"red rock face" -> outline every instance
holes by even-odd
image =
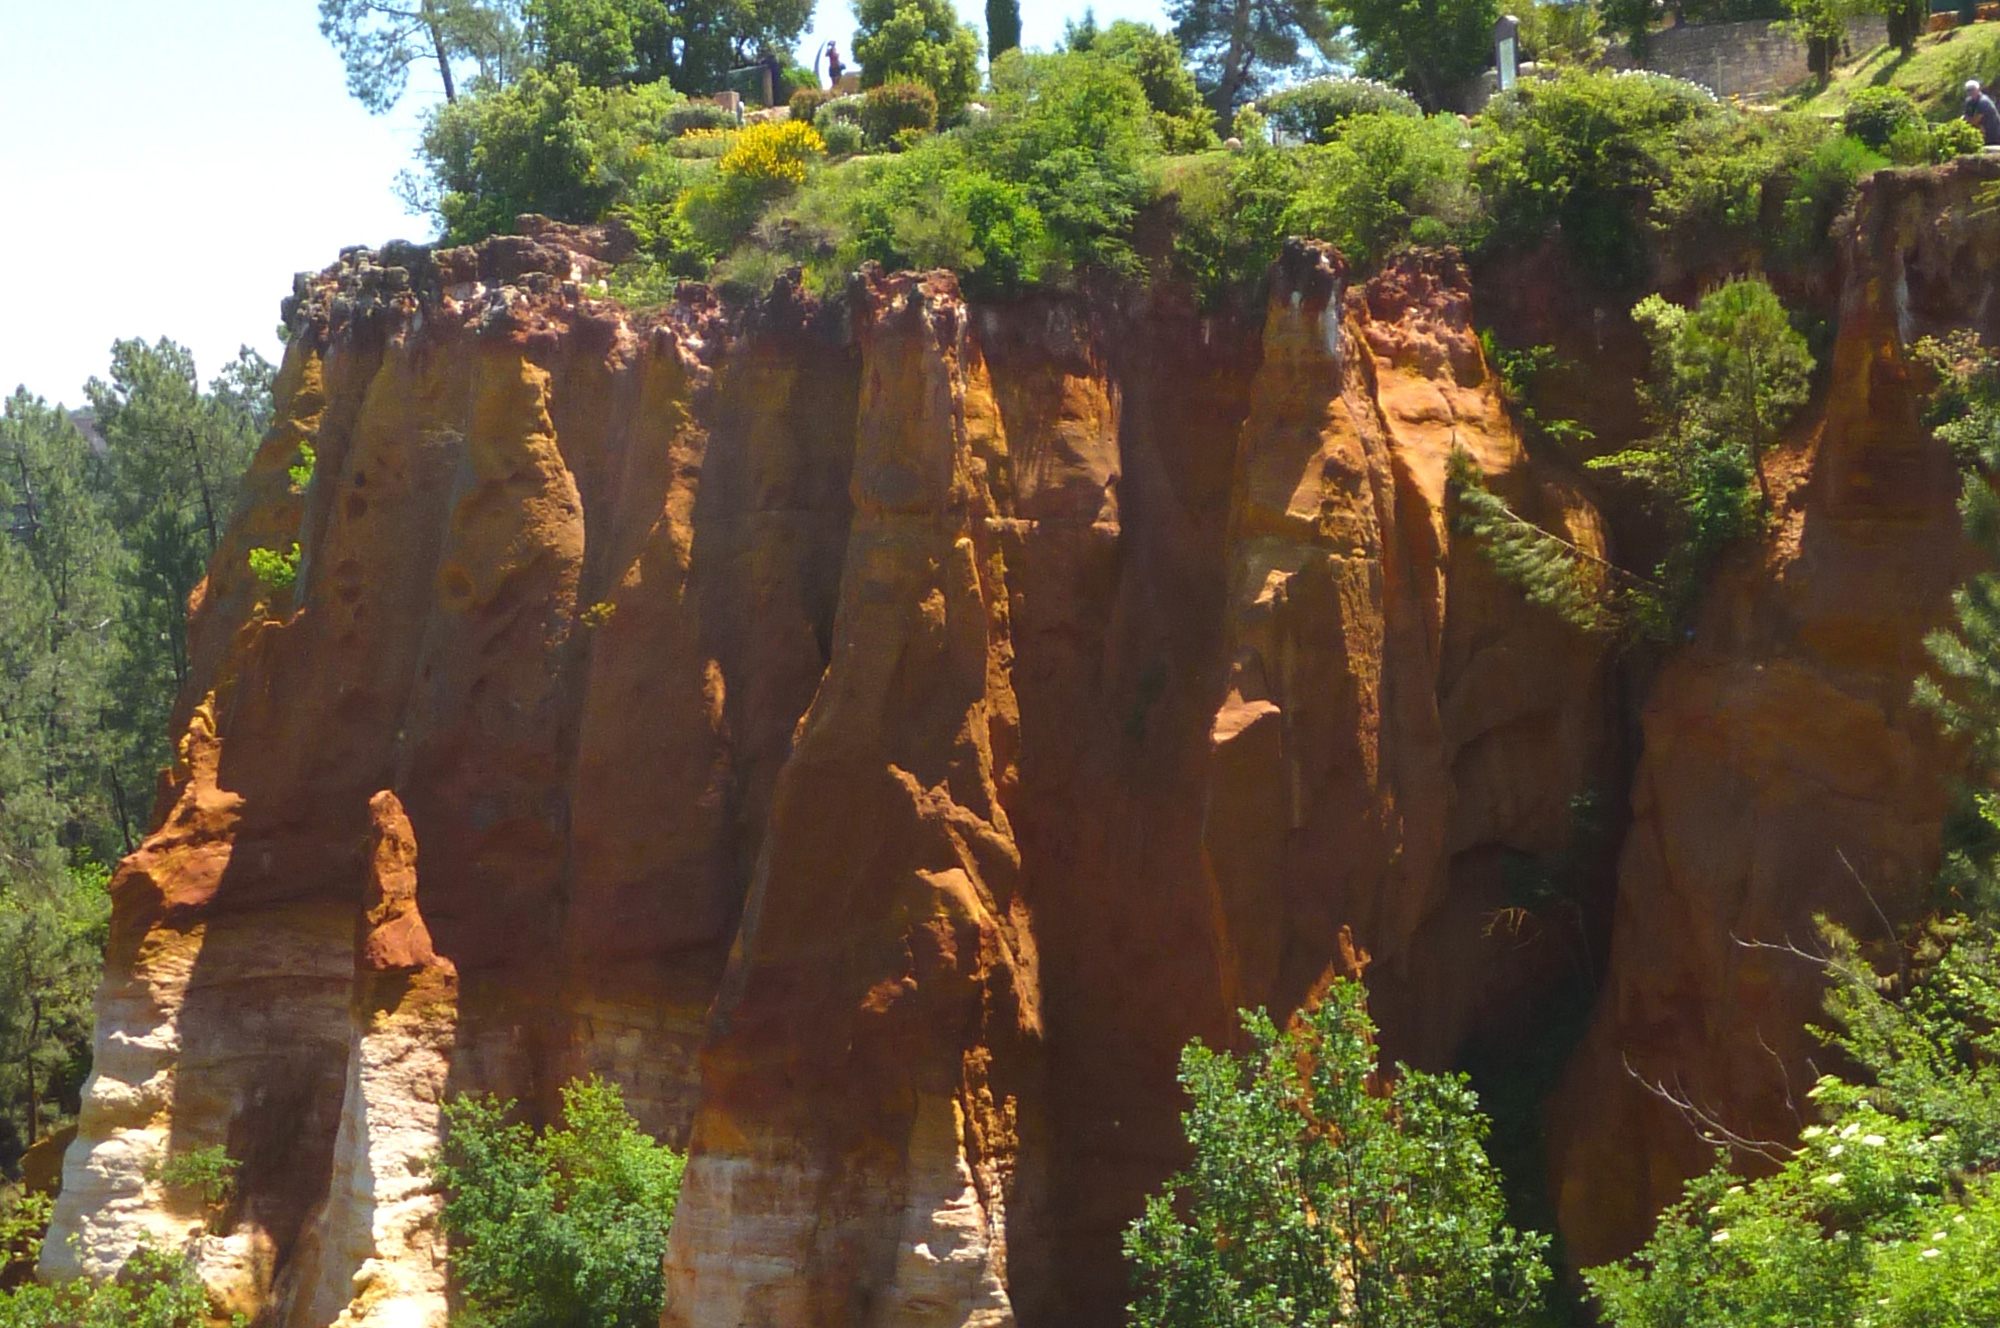
[[[1912,682],[1927,666],[1922,637],[1949,617],[1949,592],[1972,571],[1954,510],[1959,478],[1950,456],[1919,422],[1926,383],[1905,349],[1918,338],[1969,326],[1993,341],[1991,302],[2000,222],[1973,202],[2000,168],[1973,158],[1934,171],[1884,172],[1869,180],[1841,242],[1845,275],[1826,403],[1767,468],[1778,488],[1779,523],[1770,540],[1720,578],[1689,641],[1667,662],[1642,711],[1643,743],[1619,874],[1610,969],[1592,1027],[1551,1108],[1555,1192],[1571,1255],[1584,1264],[1620,1255],[1640,1242],[1685,1177],[1708,1167],[1713,1151],[1661,1089],[1748,1138],[1792,1138],[1823,1048],[1802,1028],[1820,1014],[1817,968],[1771,945],[1815,943],[1814,917],[1823,914],[1870,941],[1929,907],[1946,792],[1959,763],[1911,700]]]
[[[1181,1157],[1175,1059],[1190,1036],[1228,1042],[1240,1006],[1292,1009],[1328,972],[1365,969],[1388,1055],[1435,1066],[1531,1039],[1537,1010],[1604,967],[1596,904],[1539,917],[1515,907],[1508,865],[1571,843],[1577,794],[1621,792],[1625,774],[1604,647],[1530,605],[1449,529],[1446,463],[1462,448],[1514,507],[1588,551],[1604,550],[1598,515],[1564,471],[1523,450],[1472,333],[1469,280],[1454,260],[1413,258],[1358,286],[1325,249],[1288,249],[1261,319],[1202,315],[1161,293],[970,306],[947,276],[864,276],[823,304],[784,284],[746,314],[726,315],[697,288],[652,321],[590,296],[604,237],[552,227],[471,250],[355,252],[298,291],[277,421],[194,610],[195,670],[156,830],[120,869],[93,1079],[48,1255],[50,1271],[112,1266],[142,1237],[183,1241],[191,1223],[148,1176],[162,1151],[224,1142],[245,1165],[225,1234],[194,1238],[216,1293],[272,1326],[444,1323],[441,1241],[420,1173],[446,1093],[494,1090],[545,1118],[566,1079],[596,1071],[691,1159],[666,1263],[666,1325],[1117,1324],[1127,1292],[1118,1235]],[[1921,633],[1959,572],[1949,466],[1919,441],[1886,310],[1944,240],[1907,239],[1930,203],[1908,188],[1863,221],[1829,427],[1788,463],[1786,522],[1768,557],[1734,572],[1650,702],[1604,1004],[1558,1100],[1556,1176],[1572,1248],[1614,1251],[1701,1156],[1690,1135],[1623,1077],[1621,1053],[1756,1114],[1780,1099],[1741,1035],[1809,1012],[1814,985],[1732,949],[1729,934],[1778,935],[1843,889],[1825,861],[1837,845],[1897,903],[1915,896],[1937,844],[1936,755],[1904,703]],[[246,554],[299,541],[296,589],[258,586]],[[319,459],[302,495],[286,475],[303,440]]]

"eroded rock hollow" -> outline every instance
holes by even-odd
[[[108,1268],[148,1236],[178,1244],[203,1225],[154,1179],[164,1149],[222,1143],[242,1162],[237,1197],[196,1245],[210,1286],[276,1328],[443,1324],[448,1301],[437,1201],[423,1173],[447,1094],[493,1090],[545,1119],[569,1078],[594,1071],[618,1083],[644,1124],[692,1154],[665,1266],[667,1328],[1115,1325],[1127,1294],[1118,1234],[1180,1158],[1175,1056],[1190,1036],[1228,1042],[1239,1006],[1291,1010],[1329,973],[1364,971],[1389,1055],[1432,1066],[1532,1060],[1550,1003],[1598,1011],[1555,1096],[1550,1189],[1577,1250],[1619,1251],[1703,1152],[1627,1066],[1750,1113],[1774,1111],[1814,982],[1729,946],[1849,906],[1835,850],[1908,906],[1936,854],[1942,759],[1906,700],[1922,637],[1961,572],[1950,461],[1922,437],[1901,341],[1973,307],[1912,292],[1977,238],[1925,230],[1939,200],[1878,189],[1853,238],[1828,417],[1788,445],[1781,528],[1755,564],[1736,567],[1646,705],[1636,779],[1607,647],[1525,601],[1450,524],[1446,464],[1461,449],[1515,508],[1594,556],[1606,552],[1601,519],[1566,465],[1525,451],[1474,334],[1471,281],[1454,258],[1411,257],[1360,283],[1324,248],[1287,249],[1260,317],[1203,314],[1157,291],[970,304],[947,275],[865,275],[825,302],[785,284],[743,313],[699,292],[643,321],[595,295],[603,237],[549,225],[472,249],[355,251],[295,292],[276,421],[193,611],[194,668],[151,836],[120,868],[92,1077],[44,1271]],[[1521,908],[1521,865],[1586,859],[1583,807],[1615,836],[1557,909]],[[296,585],[276,590],[251,575],[248,552],[298,544]]]

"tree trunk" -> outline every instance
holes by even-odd
[[[445,96],[448,104],[455,104],[455,85],[435,4],[427,2],[424,6],[424,21],[433,45],[434,56],[439,66]]]
[[[212,496],[202,463],[199,444],[193,429],[187,429],[185,435],[201,501],[208,544],[208,553],[212,556],[219,542],[219,534]]]
[[[1224,61],[1222,78],[1217,90],[1217,112],[1226,120],[1233,114],[1236,99],[1248,79],[1249,37],[1253,0],[1236,0],[1232,21],[1229,46]]]

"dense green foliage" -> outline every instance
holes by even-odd
[[[464,1298],[463,1314],[453,1321],[469,1328],[655,1328],[662,1301],[661,1261],[685,1161],[637,1129],[616,1088],[594,1078],[563,1089],[563,1123],[539,1132],[509,1119],[514,1105],[483,1097],[464,1097],[445,1103],[446,1137],[433,1170],[446,1195],[442,1221],[452,1240],[452,1268]]]
[[[1651,343],[1654,376],[1644,394],[1656,432],[1640,445],[1591,461],[1591,466],[1616,471],[1642,485],[1669,532],[1668,549],[1646,590],[1633,598],[1639,629],[1662,640],[1679,631],[1720,555],[1733,543],[1761,531],[1767,507],[1759,458],[1805,401],[1815,361],[1769,285],[1755,278],[1734,281],[1708,294],[1693,311],[1650,295],[1632,311]]]
[[[959,20],[952,0],[855,0],[857,27],[851,47],[860,63],[863,87],[873,87],[897,81],[923,84],[935,92],[941,116],[956,118],[978,89],[979,42],[976,31]]]
[[[1348,120],[1364,114],[1421,115],[1421,109],[1412,97],[1389,84],[1363,78],[1324,78],[1305,82],[1263,99],[1259,107],[1278,128],[1300,140],[1323,144],[1337,138],[1341,127]]]
[[[191,1262],[186,1257],[143,1246],[129,1258],[117,1278],[105,1281],[80,1280],[53,1286],[28,1284],[0,1294],[0,1328],[206,1328],[212,1323],[206,1294]]]
[[[71,417],[20,391],[0,411],[0,693],[0,1166],[11,1167],[22,1148],[72,1114],[89,1064],[90,1001],[106,936],[106,868],[146,830],[156,772],[167,762],[167,713],[188,672],[186,606],[236,500],[238,479],[269,416],[270,366],[247,351],[204,391],[183,347],[129,341],[114,346],[109,377],[87,386],[102,450],[95,449]]]
[[[1345,0],[1344,13],[1362,50],[1361,71],[1373,77],[1397,80],[1405,85],[1428,110],[1450,109],[1460,84],[1479,73],[1492,58],[1492,29],[1501,12],[1498,0]]]
[[[1183,1054],[1180,1078],[1193,1103],[1183,1119],[1193,1159],[1146,1208],[1125,1239],[1137,1282],[1132,1315],[1139,1328],[1277,1328],[1472,1328],[1513,1323],[1541,1302],[1543,1238],[1507,1227],[1497,1177],[1482,1148],[1486,1125],[1462,1077],[1423,1074],[1400,1066],[1384,1092],[1378,1089],[1373,1033],[1360,985],[1338,980],[1283,1033],[1262,1012],[1243,1015],[1252,1048],[1241,1059],[1192,1042]]]
[[[1896,956],[1897,973],[1879,977],[1851,936],[1826,927],[1830,1028],[1824,1037],[1862,1071],[1856,1079],[1824,1074],[1808,1095],[1820,1119],[1793,1144],[1770,1146],[1784,1160],[1774,1175],[1740,1179],[1723,1164],[1688,1185],[1684,1200],[1662,1217],[1654,1237],[1631,1261],[1590,1271],[1588,1281],[1613,1328],[1657,1328],[1693,1324],[1732,1328],[1780,1324],[1864,1324],[1876,1328],[1972,1327],[2000,1322],[2000,1193],[1991,1174],[2000,1162],[2000,951],[1990,928],[1954,919],[1923,928]]]
[[[1064,46],[1068,51],[1095,55],[1134,75],[1152,112],[1161,150],[1169,154],[1197,152],[1217,145],[1213,116],[1203,102],[1198,87],[1173,36],[1130,20],[1119,20],[1100,30],[1093,22],[1069,25]]]
[[[1205,100],[1221,119],[1228,119],[1237,107],[1280,77],[1350,53],[1341,31],[1341,10],[1323,0],[1170,0],[1167,9],[1178,43],[1187,56]]]
[[[447,101],[457,100],[459,71],[469,63],[476,72],[475,86],[502,87],[526,67],[527,54],[517,0],[319,0],[320,29],[342,57],[350,93],[372,112],[385,113],[402,98],[412,66],[427,63],[435,66]]]
[[[767,51],[788,51],[811,19],[811,0],[528,0],[528,30],[545,72],[570,67],[585,84],[605,88],[665,83],[685,94],[703,94],[734,86],[731,76]]]

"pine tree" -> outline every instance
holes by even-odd
[[[1449,459],[1447,475],[1455,532],[1479,540],[1481,551],[1500,576],[1520,588],[1529,602],[1553,611],[1566,622],[1588,633],[1613,631],[1618,623],[1612,602],[1609,565],[1519,515],[1487,487],[1483,474],[1468,453],[1458,448]]]
[[[1670,640],[1684,627],[1722,554],[1734,543],[1760,533],[1770,505],[1760,460],[1807,398],[1814,361],[1804,337],[1792,328],[1782,304],[1764,281],[1750,277],[1718,287],[1691,310],[1652,294],[1635,306],[1633,316],[1647,334],[1652,353],[1652,382],[1643,392],[1656,433],[1636,447],[1588,461],[1590,468],[1616,471],[1642,486],[1669,530],[1669,545],[1648,592],[1633,599],[1641,630],[1658,640]]]

